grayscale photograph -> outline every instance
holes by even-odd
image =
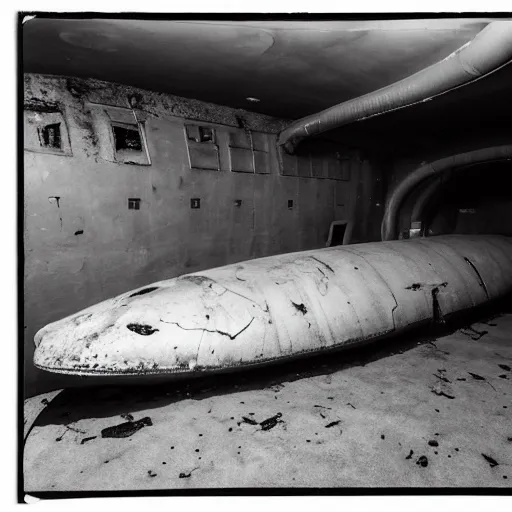
[[[17,12],[18,91],[19,425],[19,500],[110,496],[380,494],[511,494],[512,479],[512,13],[340,14],[188,14]]]

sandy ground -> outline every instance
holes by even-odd
[[[352,350],[248,372],[186,382],[137,387],[117,387],[64,390],[40,415],[26,441],[24,456],[25,491],[137,490],[245,487],[445,487],[460,486],[483,487],[512,487],[512,317],[510,313],[434,339],[412,334],[356,351]],[[127,437],[102,438],[101,429],[148,417],[152,422]]]

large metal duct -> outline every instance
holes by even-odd
[[[281,132],[278,139],[278,144],[284,147],[285,151],[292,154],[302,139],[354,122],[426,101],[477,80],[497,70],[512,61],[512,22],[507,21],[491,22],[471,41],[443,60],[412,75],[396,83],[298,120]]]
[[[381,236],[382,240],[392,240],[398,238],[398,228],[397,228],[399,212],[404,200],[415,187],[424,180],[434,175],[442,173],[452,169],[469,166],[473,164],[495,161],[512,159],[512,145],[502,145],[504,146],[491,147],[454,155],[426,164],[413,171],[395,188],[387,202],[381,227]]]

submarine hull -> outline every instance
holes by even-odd
[[[151,284],[100,303],[45,327],[35,335],[34,365],[44,370],[76,376],[129,378],[146,376],[161,380],[202,375],[257,366],[382,340],[423,323],[436,322],[499,298],[512,291],[512,239],[497,235],[447,235],[420,239],[359,244],[272,256],[195,273]]]

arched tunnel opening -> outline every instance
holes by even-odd
[[[477,164],[470,167],[449,170],[441,177],[436,176],[418,185],[411,193],[403,205],[400,214],[399,238],[408,238],[418,236],[433,236],[447,234],[499,234],[505,236],[512,236],[512,161],[498,161]]]

